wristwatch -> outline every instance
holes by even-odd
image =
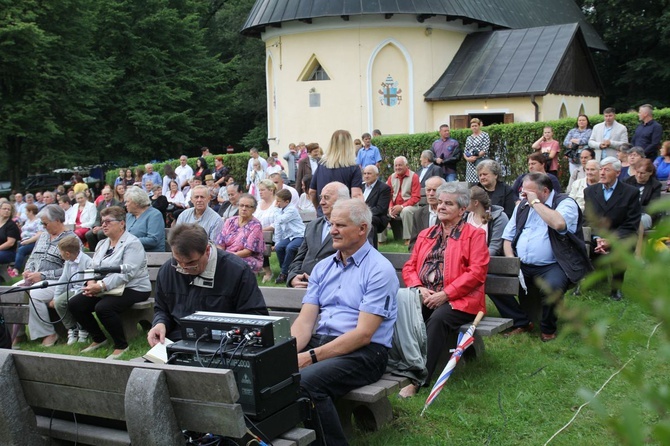
[[[537,198],[535,199],[530,202],[530,206],[534,208],[534,205],[542,202]]]
[[[106,289],[105,283],[101,280],[98,280],[97,283],[97,285],[101,287],[101,292],[104,292]]]

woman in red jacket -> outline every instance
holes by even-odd
[[[448,342],[454,342],[460,326],[472,322],[479,311],[485,311],[485,301],[484,286],[488,269],[489,257],[485,232],[467,223],[464,215],[470,201],[470,193],[466,187],[453,183],[448,183],[438,188],[438,224],[422,231],[418,237],[410,258],[403,268],[402,275],[406,286],[417,288],[422,301],[422,311],[427,333],[427,364],[428,374],[426,385],[430,382],[440,356]],[[413,396],[418,390],[418,385],[410,384],[401,391],[401,396]],[[456,344],[447,346],[452,348]]]

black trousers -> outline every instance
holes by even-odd
[[[112,338],[116,349],[124,349],[128,346],[123,329],[120,314],[134,304],[146,300],[150,295],[151,291],[141,292],[126,287],[121,296],[104,295],[100,297],[94,296],[86,296],[80,293],[70,298],[68,305],[69,310],[76,320],[91,336],[94,342],[98,343],[103,342],[106,338],[102,330],[98,324],[93,314],[95,312],[101,322]]]
[[[450,304],[446,303],[433,310],[422,304],[422,312],[424,321],[426,325],[427,341],[427,357],[426,366],[428,371],[428,375],[425,382],[429,385],[438,362],[443,351],[446,347],[453,348],[457,347],[455,343],[460,326],[473,321],[476,315],[452,309]],[[446,345],[451,342],[454,345]]]

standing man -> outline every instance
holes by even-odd
[[[409,250],[411,252],[418,237],[418,235],[421,231],[438,223],[437,216],[437,209],[438,201],[436,192],[439,187],[447,182],[440,176],[434,176],[427,179],[425,183],[425,187],[427,206],[420,207],[419,211],[414,214],[414,220],[413,227],[410,239]]]
[[[296,176],[296,184],[295,186],[299,194],[310,192],[307,190],[303,190],[302,184],[303,178],[308,175],[313,176],[316,172],[319,166],[320,156],[321,150],[318,143],[311,143],[307,145],[308,156],[301,159],[298,163],[298,168]]]
[[[89,230],[85,235],[90,251],[94,252],[97,246],[98,242],[106,238],[107,238],[102,229],[101,222],[101,211],[111,206],[119,206],[123,205],[117,201],[113,196],[113,192],[110,186],[106,185],[101,192],[103,199],[98,205],[96,219],[92,229]]]
[[[151,181],[152,185],[162,185],[162,179],[159,173],[154,171],[153,166],[150,162],[145,165],[145,173],[142,177],[142,187],[147,193],[151,193],[151,189],[147,187],[147,181]]]
[[[628,143],[628,132],[626,127],[615,120],[615,108],[609,107],[603,111],[604,122],[594,125],[592,133],[588,144],[596,153],[596,160],[600,161],[603,158],[610,156],[617,157],[617,151],[622,143]]]
[[[363,170],[363,181],[364,185],[363,192],[364,199],[372,214],[372,226],[369,235],[369,240],[374,247],[377,248],[377,234],[386,230],[389,220],[388,212],[391,196],[391,190],[388,185],[378,180],[379,172],[377,167],[373,165],[368,165]]]
[[[175,227],[170,231],[169,242],[173,257],[160,267],[156,282],[156,296],[154,310],[153,328],[149,331],[147,338],[150,347],[164,342],[166,337],[174,341],[181,339],[179,319],[199,311],[208,311],[247,314],[269,315],[254,274],[244,261],[237,256],[218,249],[200,226],[193,224],[184,224]]]
[[[334,402],[355,388],[376,382],[385,371],[397,313],[396,297],[399,286],[395,271],[390,262],[367,242],[367,235],[371,225],[371,213],[365,204],[356,199],[346,199],[336,202],[331,215],[333,246],[338,252],[316,264],[312,272],[299,316],[291,328],[291,334],[297,339],[298,365],[301,371],[301,387],[314,404],[318,418],[317,440],[323,445],[348,445]]]
[[[335,253],[333,246],[333,239],[330,233],[331,224],[330,218],[333,207],[337,200],[350,198],[349,191],[346,185],[338,182],[330,182],[322,190],[320,204],[324,215],[307,224],[303,242],[290,266],[287,281],[287,287],[303,288],[307,287],[309,277],[315,265],[321,260]]]
[[[442,124],[439,129],[440,138],[435,141],[431,148],[435,159],[434,163],[441,167],[444,177],[448,182],[457,181],[457,164],[462,156],[462,150],[460,149],[458,141],[450,137],[450,127],[446,124]]]
[[[418,210],[418,206],[421,196],[421,189],[418,175],[409,169],[407,160],[403,155],[394,159],[394,173],[388,178],[387,183],[392,189],[392,195],[389,210],[390,222],[393,232],[395,240],[401,240],[401,234],[406,246],[409,242],[411,236],[413,225],[413,215]]]
[[[378,169],[380,163],[382,159],[379,149],[375,146],[371,144],[371,135],[368,133],[364,133],[361,137],[363,144],[356,157],[356,162],[362,169],[369,165],[375,165]]]
[[[253,170],[254,161],[258,159],[261,165],[261,169],[264,173],[268,167],[267,161],[264,158],[260,157],[258,149],[254,148],[249,149],[250,158],[248,161],[247,173],[246,178],[249,178],[250,174]]]
[[[663,131],[662,126],[657,121],[653,119],[653,107],[649,104],[645,104],[639,107],[638,115],[640,122],[636,129],[631,141],[632,145],[643,148],[646,158],[654,161],[658,155]]]
[[[198,185],[193,188],[191,198],[193,202],[193,207],[182,212],[177,219],[175,225],[187,223],[194,223],[204,228],[210,240],[214,241],[221,231],[222,224],[222,220],[218,213],[208,206],[210,197],[209,191],[207,187],[202,185]]]
[[[576,202],[565,194],[559,194],[554,191],[552,182],[546,174],[533,172],[525,176],[521,194],[522,200],[516,207],[503,233],[503,249],[506,257],[520,257],[521,269],[526,288],[520,287],[519,300],[540,300],[542,305],[541,328],[541,340],[545,342],[553,340],[557,337],[557,317],[555,313],[556,304],[563,296],[570,284],[579,282],[591,268],[584,244],[582,225],[582,214]],[[530,317],[521,307],[513,296],[489,295],[503,317],[514,319],[514,328],[507,334],[512,335],[533,331],[534,327]]]
[[[194,173],[192,168],[187,164],[187,157],[184,155],[180,155],[180,165],[175,169],[175,173],[177,176],[177,181],[181,190],[186,187],[193,176]]]
[[[639,189],[635,187],[618,180],[621,169],[621,163],[617,158],[607,157],[600,162],[600,183],[589,186],[584,190],[585,212],[588,224],[592,227],[592,240],[593,252],[596,256],[609,254],[611,246],[610,241],[604,237],[603,231],[611,231],[620,239],[636,236],[640,228],[641,210],[639,199]],[[611,294],[612,300],[618,301],[624,298],[621,289],[625,273],[625,269],[612,275]]]
[[[284,182],[281,173],[274,173],[270,175],[271,181],[275,184],[276,188],[276,192],[275,193],[279,191],[284,189],[288,190],[291,194],[291,199],[290,206],[297,207],[299,199],[299,195],[296,189],[288,185],[284,184]]]
[[[288,181],[289,185],[295,186],[296,182],[296,173],[298,165],[298,154],[294,143],[289,143],[289,151],[283,155],[283,159],[287,160],[288,175],[287,173]]]

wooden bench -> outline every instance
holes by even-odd
[[[3,389],[0,399],[0,430],[3,434],[2,444],[48,445],[54,439],[80,444],[103,445],[185,445],[185,440],[181,431],[210,432],[237,439],[244,438],[247,428],[232,370],[190,367],[119,361],[31,352],[14,352],[5,350],[0,352],[0,379]],[[314,432],[306,429],[289,429],[281,438],[272,441],[277,446],[295,446],[309,444],[316,438]]]
[[[492,256],[489,263],[487,276],[485,284],[485,290],[486,294],[507,295],[517,296],[520,283],[518,277],[520,266],[520,262],[518,258],[499,256]],[[490,317],[485,317],[479,325],[475,333],[475,341],[472,347],[468,353],[468,357],[472,358],[483,354],[485,350],[483,338],[497,334],[511,327],[513,323],[513,319]],[[405,286],[402,277],[402,268],[410,257],[410,253],[384,253],[384,255],[392,264],[396,270],[401,287]],[[465,332],[469,328],[469,324],[461,326],[461,331]]]
[[[142,334],[142,330],[149,330],[153,321],[154,307],[153,290],[151,298],[135,304],[121,314],[123,328],[127,339],[129,340]],[[7,324],[27,325],[29,318],[29,297],[27,293],[17,292],[0,296],[0,312],[3,316]],[[159,267],[171,258],[171,253],[163,252],[147,253],[148,270],[153,289],[155,290],[155,283]],[[67,334],[62,324],[55,324],[56,330],[60,336],[66,338]],[[5,291],[11,287],[0,286],[0,292]],[[54,310],[52,320],[59,320]],[[86,253],[92,256],[94,253]]]
[[[336,403],[344,431],[350,436],[354,422],[360,429],[374,431],[384,424],[392,420],[392,408],[388,398],[410,383],[410,379],[386,373],[378,382],[353,390]],[[519,286],[518,275],[520,264],[518,258],[491,257],[485,288],[487,293],[517,295]],[[297,318],[305,291],[304,289],[269,287],[260,287],[271,315],[287,317],[293,322]],[[513,320],[504,318],[485,317],[479,325],[475,333],[475,341],[472,348],[468,349],[469,357],[481,356],[485,350],[483,338],[496,334],[512,326]],[[410,256],[406,253],[383,253],[385,257],[391,261],[397,272],[401,286],[405,286],[401,276],[402,267]],[[446,350],[440,363],[445,363],[451,354]],[[461,327],[461,331],[466,331],[470,325],[466,324]]]

